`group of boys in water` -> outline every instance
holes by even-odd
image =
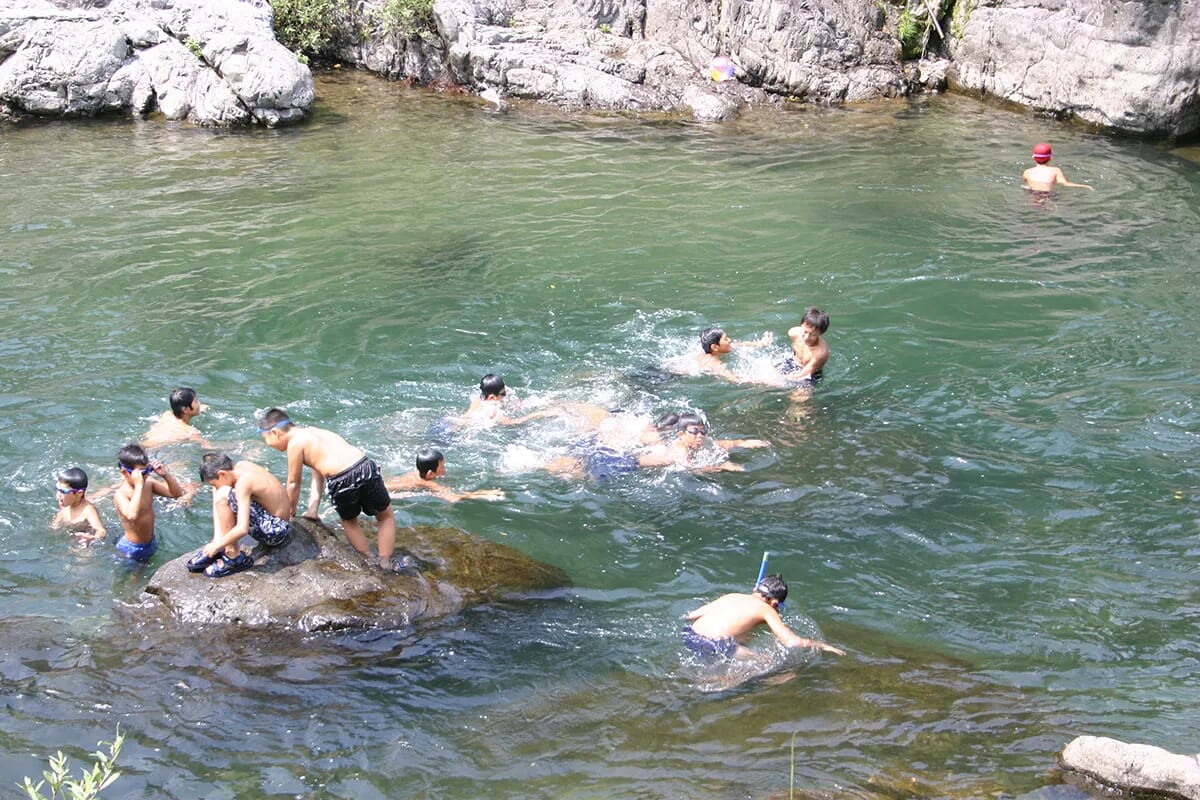
[[[411,568],[412,558],[394,559],[396,529],[391,493],[428,493],[452,503],[464,499],[503,500],[500,490],[456,492],[437,482],[446,475],[444,454],[428,445],[417,453],[415,471],[385,480],[377,462],[333,431],[294,423],[285,410],[272,407],[258,421],[259,434],[269,447],[287,453],[287,475],[284,483],[260,465],[219,452],[207,452],[200,461],[200,480],[212,486],[213,537],[187,561],[187,569],[217,579],[253,567],[253,559],[239,547],[246,534],[268,548],[287,543],[300,499],[304,466],[311,471],[311,486],[303,518],[319,519],[320,500],[327,494],[341,521],[349,543],[369,560],[390,571]],[[449,429],[491,425],[518,425],[544,416],[569,415],[587,435],[573,454],[548,460],[542,467],[556,475],[603,480],[641,468],[675,466],[698,471],[744,469],[727,459],[701,466],[694,458],[709,433],[707,422],[697,413],[669,414],[650,424],[595,405],[576,403],[511,417],[505,402],[509,391],[500,377],[489,373],[480,381],[480,394],[463,414],[445,419]],[[147,448],[189,439],[211,448],[190,421],[205,410],[193,389],[182,387],[170,393],[170,410],[151,426],[141,444],[128,444],[116,454],[122,480],[112,493],[123,532],[115,547],[131,560],[145,562],[156,552],[154,497],[186,498],[196,489],[184,486],[161,461],[149,459]],[[704,659],[740,658],[749,655],[743,643],[752,630],[765,624],[784,646],[813,648],[837,654],[844,652],[820,641],[799,637],[784,624],[777,610],[789,591],[780,575],[767,575],[748,594],[729,593],[689,613],[682,641],[691,652]],[[830,356],[823,336],[830,322],[826,313],[810,307],[799,324],[788,331],[793,353],[768,376],[753,379],[766,385],[811,387]],[[82,541],[102,541],[107,533],[96,507],[85,497],[89,479],[83,469],[71,468],[57,474],[58,510],[51,525],[72,529]],[[734,342],[722,328],[711,328],[700,334],[701,353],[672,360],[671,368],[743,382],[722,359],[736,348],[765,348],[774,342],[769,332],[756,340]],[[1031,151],[1035,166],[1024,171],[1023,186],[1042,194],[1057,185],[1093,188],[1068,181],[1059,168],[1050,166],[1051,145],[1039,142]],[[721,449],[765,447],[769,443],[754,439],[714,440]],[[359,521],[361,515],[374,517],[377,525],[375,557]],[[670,444],[662,436],[667,430],[678,434]]]

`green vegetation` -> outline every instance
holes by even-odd
[[[270,0],[274,13],[274,27],[276,36],[280,43],[294,52],[307,64],[308,58],[319,58],[330,50],[337,36],[339,18],[348,13],[348,0]]]
[[[414,38],[426,38],[436,34],[436,25],[433,12],[433,0],[385,0],[376,13],[380,27],[384,33]]]
[[[49,759],[50,770],[42,772],[44,780],[34,785],[30,777],[26,776],[22,785],[31,800],[97,800],[100,792],[112,784],[122,773],[114,769],[116,759],[122,747],[124,738],[118,727],[114,740],[109,745],[109,753],[98,751],[92,754],[95,762],[90,770],[85,771],[79,780],[70,777],[70,769],[65,755],[60,751]],[[48,783],[51,794],[43,795],[42,790]],[[106,742],[99,742],[97,746],[103,746]]]
[[[599,27],[600,32],[606,34],[611,33],[611,25],[607,23],[601,23]]]
[[[197,59],[202,60],[204,59],[201,42],[190,35],[184,39],[183,44]]]
[[[902,58],[907,60],[920,58],[946,36],[941,21],[953,12],[957,12],[955,0],[903,0],[896,32],[902,48]],[[961,0],[962,5],[968,5],[968,0]],[[961,36],[961,24],[958,31]],[[969,15],[969,8],[965,13]]]

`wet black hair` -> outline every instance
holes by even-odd
[[[234,462],[227,454],[218,452],[211,452],[204,455],[199,469],[200,481],[207,482],[217,479],[219,471],[230,471],[234,469]]]
[[[674,412],[668,412],[660,417],[654,424],[655,429],[659,431],[665,431],[674,429],[679,419],[679,414]]]
[[[419,475],[423,480],[431,472],[435,472],[438,468],[439,464],[444,461],[444,456],[442,452],[429,446],[426,446],[417,451],[416,458],[416,469]]]
[[[700,342],[704,353],[711,353],[713,349],[727,333],[721,328],[710,328],[701,332],[700,337]]]
[[[262,415],[258,424],[260,432],[264,433],[279,426],[284,429],[289,429],[292,425],[288,413],[282,409],[276,407],[270,409]],[[287,425],[280,426],[282,422],[287,422]]]
[[[175,417],[182,419],[184,410],[188,409],[196,399],[197,395],[194,389],[187,387],[180,387],[173,390],[170,394],[169,399],[170,407]]]
[[[686,412],[683,414],[679,415],[674,427],[678,430],[684,430],[689,426],[698,425],[704,428],[707,433],[709,426],[700,414],[693,412]]]
[[[825,333],[829,326],[829,318],[826,313],[815,307],[810,307],[805,313],[801,323],[807,323],[818,330],[821,333]]]
[[[788,586],[780,574],[770,574],[763,578],[755,587],[754,592],[768,599],[773,599],[782,604],[786,600],[788,593]]]
[[[57,480],[72,489],[76,490],[87,489],[89,481],[87,473],[82,468],[68,468],[59,472],[57,476]]]
[[[149,464],[149,460],[145,451],[140,445],[131,443],[121,448],[117,454],[117,458],[119,465],[129,470],[145,466]]]
[[[505,383],[501,377],[491,373],[487,373],[480,381],[480,387],[481,397],[486,398],[493,395],[498,395],[506,389]]]

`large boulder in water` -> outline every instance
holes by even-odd
[[[1200,756],[1175,754],[1156,746],[1126,743],[1112,738],[1081,735],[1069,743],[1060,754],[1060,762],[1065,769],[1083,774],[1107,786],[1131,793],[1200,800]]]
[[[397,554],[408,552],[415,556],[421,568],[393,574],[372,566],[323,524],[297,518],[295,534],[283,548],[254,548],[255,567],[218,580],[186,571],[191,552],[159,568],[144,591],[158,599],[176,619],[189,623],[224,623],[256,628],[291,628],[307,631],[377,628],[408,629],[421,623],[457,613],[468,607],[567,585],[567,576],[561,570],[526,557],[514,549],[455,529],[422,527],[397,529]]]

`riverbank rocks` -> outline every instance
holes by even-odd
[[[1122,0],[971,0],[957,0],[966,9],[952,26],[959,34],[950,38],[951,67],[948,75],[952,88],[985,93],[1028,108],[1144,136],[1181,136],[1200,130],[1200,5],[1194,1],[1141,3]]]
[[[1060,763],[1065,769],[1083,774],[1107,786],[1131,793],[1147,793],[1164,797],[1200,800],[1200,755],[1178,755],[1155,746],[1127,743],[1106,737],[1081,736],[1068,743],[1060,755]]]
[[[185,119],[201,125],[224,126],[254,121],[270,126],[300,120],[315,99],[312,72],[274,38],[270,5],[262,0],[9,0],[0,5],[0,113],[7,117],[38,116],[82,117],[110,113],[144,114],[158,111],[169,119]]]
[[[295,533],[286,545],[276,549],[254,548],[255,567],[217,580],[185,570],[191,552],[164,565],[153,575],[145,591],[179,621],[190,624],[231,624],[249,628],[289,628],[304,631],[321,631],[375,628],[405,630],[480,604],[566,586],[568,577],[560,570],[528,558],[512,548],[487,541],[455,529],[419,527],[397,529],[397,554],[412,553],[421,568],[392,574],[370,564],[323,524],[297,519]]]

